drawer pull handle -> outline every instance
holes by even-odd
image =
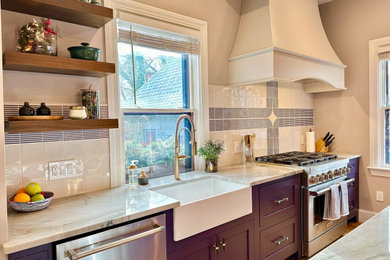
[[[284,242],[289,240],[288,239],[290,238],[286,237],[283,236],[281,240],[277,241],[275,241],[275,245],[276,243],[278,247],[280,245]]]
[[[226,249],[226,245],[227,245],[225,241],[225,239],[223,239],[221,243],[220,241],[220,245],[222,246],[222,250],[225,251]]]
[[[354,186],[354,182],[350,183],[349,182],[348,187],[353,187]]]
[[[214,243],[213,247],[216,255],[220,254],[219,253],[219,249],[220,249],[218,245],[216,244],[218,243]]]
[[[275,200],[276,205],[277,204],[280,204],[289,200],[289,198],[287,197],[284,198],[279,200]]]

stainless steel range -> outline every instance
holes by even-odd
[[[342,181],[353,182],[355,179],[348,179],[347,175],[350,171],[348,164],[349,160],[333,154],[297,152],[289,152],[279,154],[257,157],[256,162],[279,164],[285,164],[302,169],[304,171],[302,175],[303,221],[302,225],[303,229],[303,234],[302,255],[310,257],[343,235],[347,230],[347,217],[345,216],[337,220],[333,221],[323,219],[323,214],[325,197],[325,193],[329,191],[331,185],[339,183]]]

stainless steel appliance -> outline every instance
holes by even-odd
[[[302,215],[303,221],[302,225],[303,231],[302,255],[310,257],[343,235],[347,230],[347,217],[345,216],[337,220],[333,221],[323,219],[323,214],[325,197],[325,193],[329,191],[329,187],[342,181],[353,182],[355,179],[348,179],[347,175],[350,171],[348,164],[349,160],[344,158],[340,158],[336,155],[321,153],[290,152],[279,154],[257,157],[255,161],[266,163],[286,164],[303,170],[302,179],[302,187],[303,207]]]
[[[117,260],[126,259],[149,260],[166,260],[166,247],[165,214],[157,216],[126,225],[104,231],[56,245],[56,255],[58,260],[64,259],[69,260],[83,259],[88,260],[113,259]]]

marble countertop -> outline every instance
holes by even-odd
[[[4,254],[8,254],[30,248],[84,233],[153,214],[179,206],[180,202],[174,199],[149,190],[143,187],[130,190],[126,185],[121,187],[103,191],[83,194],[66,198],[55,199],[47,209],[41,211],[28,213],[22,213],[16,212],[12,209],[8,210],[8,216],[9,238],[3,245]]]
[[[18,213],[11,209],[8,212],[9,240],[3,244],[4,253],[8,254],[66,238],[143,217],[180,206],[180,201],[149,190],[149,188],[174,183],[181,183],[176,181],[172,175],[151,180],[149,185],[130,190],[127,185],[121,187],[103,191],[83,194],[67,198],[55,199],[47,209],[41,211],[28,213]],[[227,180],[251,186],[272,181],[300,173],[301,170],[291,167],[271,165],[264,165],[255,163],[221,168],[219,172],[210,175],[216,175]],[[180,174],[181,181],[202,177],[210,174],[203,171],[194,171]]]
[[[338,152],[333,153],[336,154],[340,157],[351,159],[359,158],[362,156],[359,154],[353,154]]]
[[[335,260],[358,259],[366,259],[364,260],[373,259],[390,259],[390,207],[388,207],[382,211],[337,241],[310,259],[311,260]]]

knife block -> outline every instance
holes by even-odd
[[[324,143],[323,138],[319,138],[316,142],[315,146],[316,150],[316,152],[322,152],[324,153],[329,152],[329,147],[326,147],[325,145],[325,141]]]

